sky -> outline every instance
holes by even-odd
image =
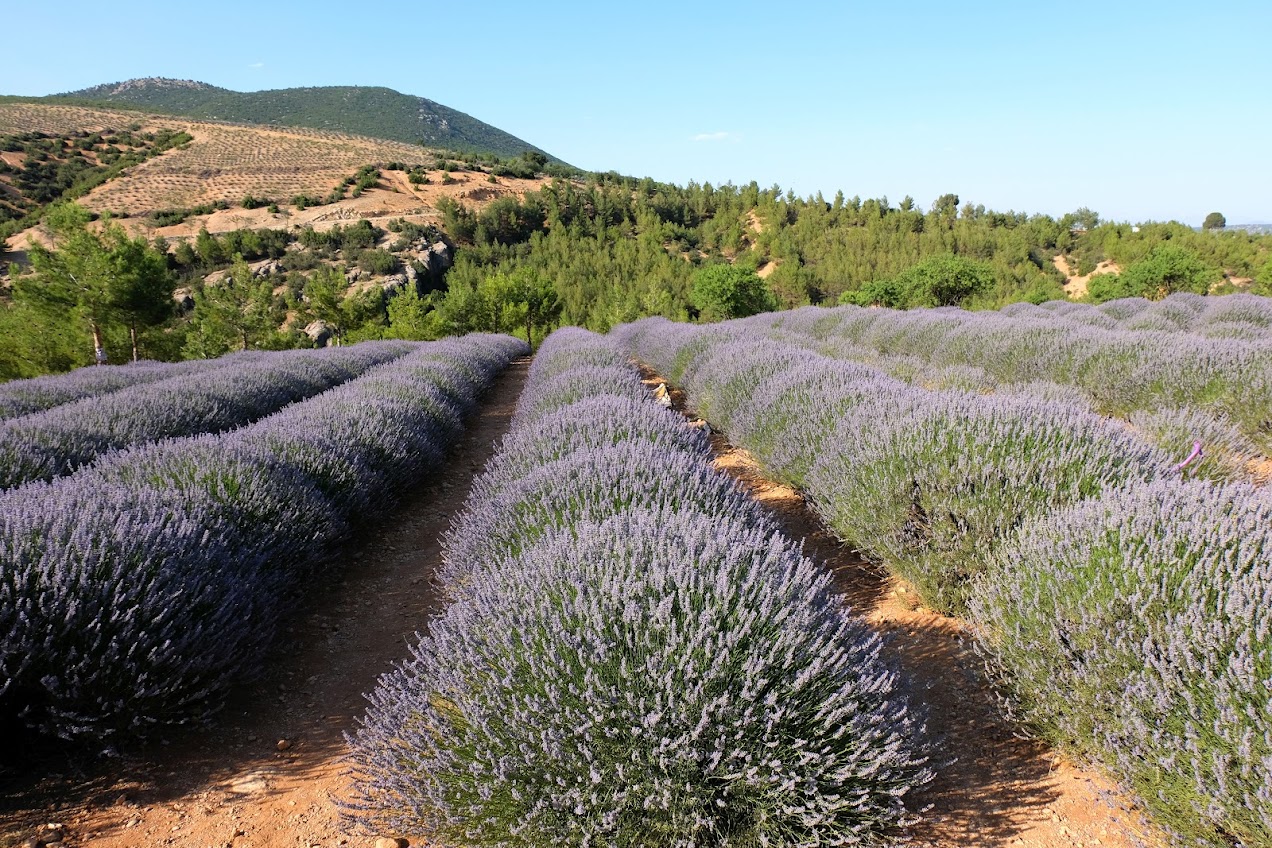
[[[323,85],[378,85],[429,98],[503,129],[578,167],[666,181],[777,185],[801,195],[913,198],[923,209],[948,191],[989,208],[1056,215],[1087,206],[1108,220],[1200,222],[1217,210],[1232,224],[1272,221],[1272,1],[1239,0],[1208,6],[1195,0],[1068,2],[800,2],[502,2],[462,4],[222,2],[207,4],[63,0],[54,17],[27,4],[15,14],[0,63],[0,93],[39,96],[144,76],[193,79],[240,91]]]

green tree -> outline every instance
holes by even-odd
[[[1226,227],[1226,219],[1220,212],[1211,212],[1206,217],[1202,225],[1202,229],[1208,231],[1217,229],[1221,230]]]
[[[561,313],[563,307],[552,281],[528,268],[523,267],[515,270],[508,276],[511,284],[509,294],[514,303],[520,304],[528,342],[534,345],[534,329],[538,327],[545,330],[554,325]]]
[[[117,317],[112,286],[114,267],[108,250],[98,237],[87,229],[89,214],[74,203],[52,207],[46,216],[45,224],[53,236],[54,248],[50,249],[37,244],[31,246],[28,256],[36,275],[20,277],[15,283],[15,299],[28,303],[46,314],[62,315],[83,323],[90,332],[97,361],[103,361],[105,348],[104,331],[106,325]]]
[[[107,332],[114,326],[128,326],[134,360],[138,357],[138,329],[160,325],[171,315],[173,281],[167,270],[166,258],[150,247],[143,238],[132,239],[118,226],[108,220],[100,233],[90,231],[88,211],[72,203],[50,208],[44,222],[52,236],[53,248],[33,245],[28,256],[35,274],[16,278],[14,299],[35,309],[49,319],[78,323],[89,332],[94,350],[105,354]]]
[[[348,335],[381,318],[383,311],[383,299],[378,289],[351,293],[344,275],[335,267],[323,266],[316,270],[306,282],[303,289],[305,305],[302,311],[307,317],[325,322],[337,344],[343,344]]]
[[[1272,297],[1272,257],[1269,257],[1264,263],[1256,275],[1250,289],[1250,293],[1265,296]]]
[[[432,317],[435,305],[429,298],[421,297],[414,286],[409,286],[387,302],[388,330],[385,337],[418,341],[435,338],[435,322]]]
[[[702,268],[693,274],[690,290],[690,299],[702,320],[711,321],[725,320],[776,310],[778,305],[775,297],[763,279],[752,269],[737,265],[715,264]]]
[[[488,291],[481,290],[480,284],[470,285],[461,280],[452,280],[436,309],[433,316],[436,336],[461,335],[476,331],[490,331],[491,326],[497,322],[496,313],[489,302]]]
[[[1100,216],[1094,211],[1086,207],[1082,207],[1062,217],[1060,223],[1066,229],[1074,229],[1088,232],[1093,230],[1100,224]]]
[[[1119,296],[1139,296],[1154,300],[1159,300],[1174,292],[1190,292],[1198,294],[1208,294],[1211,284],[1222,280],[1222,271],[1206,264],[1195,254],[1186,248],[1168,242],[1153,247],[1143,259],[1128,266],[1119,276],[1119,284],[1125,293]]]
[[[139,331],[162,325],[173,315],[176,306],[173,299],[174,281],[168,269],[165,255],[147,245],[143,239],[118,238],[112,251],[112,261],[115,267],[114,293],[113,302],[119,314],[128,326],[133,362],[139,359]]]
[[[193,293],[195,303],[190,322],[190,329],[184,352],[190,358],[205,358],[218,356],[232,350],[275,347],[273,336],[277,335],[277,324],[270,283],[266,280],[256,280],[246,262],[239,255],[226,276],[218,282],[196,286]]]
[[[875,305],[897,308],[955,306],[990,291],[994,287],[995,275],[993,268],[986,263],[953,254],[946,254],[928,258],[892,278],[873,281],[841,297],[841,302],[869,306]]]

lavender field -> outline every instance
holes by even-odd
[[[365,817],[383,832],[428,832],[465,844],[682,846],[719,845],[867,845],[908,816],[902,800],[931,777],[922,746],[922,719],[897,689],[878,636],[847,611],[829,588],[829,579],[728,477],[712,468],[706,437],[650,398],[624,353],[610,341],[579,329],[553,333],[538,353],[510,433],[488,466],[447,539],[449,604],[396,672],[382,678],[364,723],[351,738]]]
[[[345,812],[369,832],[425,834],[454,845],[737,846],[889,845],[915,823],[957,755],[930,728],[933,714],[886,635],[843,602],[834,579],[753,495],[716,466],[711,429],[754,458],[768,479],[795,487],[835,538],[906,581],[926,606],[963,621],[1015,732],[1031,734],[1114,777],[1178,846],[1249,847],[1272,844],[1272,498],[1266,488],[1272,444],[1272,303],[1252,296],[1016,305],[1002,312],[807,308],[708,325],[645,319],[601,335],[570,327],[549,335],[534,358],[510,423],[445,534],[432,578],[440,601],[367,698],[369,706],[345,736],[353,797]],[[479,334],[430,343],[374,343],[321,351],[239,355],[192,365],[97,369],[0,386],[0,724],[100,751],[210,718],[237,683],[253,680],[295,601],[340,563],[338,546],[422,479],[448,477],[447,456],[486,387],[527,345],[510,337]],[[700,426],[655,400],[642,366],[682,391]]]
[[[968,620],[1014,716],[1057,746],[1099,763],[1133,792],[1180,845],[1272,845],[1272,498],[1265,487],[1272,432],[1272,302],[1256,297],[1207,298],[1175,295],[1161,301],[1117,300],[1098,307],[1075,304],[1017,305],[1002,313],[969,313],[958,310],[801,309],[700,327],[649,319],[616,329],[615,340],[687,393],[690,406],[761,463],[768,475],[798,488],[838,537],[912,582],[929,605]]]
[[[52,481],[31,481],[0,493],[0,717],[3,723],[102,748],[160,727],[202,720],[219,707],[230,684],[251,677],[292,599],[319,570],[333,566],[330,554],[352,525],[389,505],[407,483],[440,470],[448,446],[462,431],[463,417],[492,379],[513,357],[526,352],[525,344],[509,337],[476,335],[442,342],[362,345],[301,356],[265,355],[203,371],[162,392],[160,380],[106,394],[87,424],[122,433],[119,441],[79,458],[85,464]],[[76,417],[56,417],[67,405],[20,419],[23,435],[40,432],[28,419],[48,420],[56,432],[75,426]],[[155,440],[151,417],[185,421],[180,431],[202,434]],[[190,407],[234,410],[227,418],[181,418]],[[131,391],[140,394],[130,405],[114,402]]]

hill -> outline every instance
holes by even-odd
[[[497,175],[420,146],[314,129],[242,126],[43,101],[0,102],[0,145],[16,149],[0,153],[0,198],[13,219],[54,197],[26,197],[19,189],[33,170],[48,171],[45,187],[56,194],[65,188],[57,178],[63,171],[86,190],[69,194],[93,212],[112,212],[133,233],[181,237],[194,235],[201,226],[218,233],[241,228],[316,226],[321,229],[341,220],[403,217],[422,222],[436,221],[436,204],[444,197],[476,207],[505,196],[539,189],[546,180]],[[389,164],[377,187],[345,196],[339,187],[365,166]],[[101,167],[110,155],[127,168],[111,170]],[[9,248],[21,249],[28,236],[14,235]],[[256,208],[243,208],[246,198],[257,198]],[[75,171],[66,166],[81,161],[86,167]],[[0,222],[0,236],[8,235]]]
[[[532,151],[555,158],[525,141],[469,115],[425,98],[401,93],[388,88],[352,86],[295,88],[249,92],[238,92],[195,81],[149,78],[101,85],[77,91],[54,95],[38,100],[130,108],[207,120],[328,130],[463,152],[484,152],[509,158]]]

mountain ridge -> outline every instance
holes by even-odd
[[[109,83],[33,99],[37,101],[87,104],[117,108],[122,106],[192,118],[256,125],[290,126],[342,132],[462,152],[491,153],[508,158],[535,151],[558,163],[562,160],[512,134],[438,102],[381,86],[315,86],[240,92],[198,81],[150,77]]]

